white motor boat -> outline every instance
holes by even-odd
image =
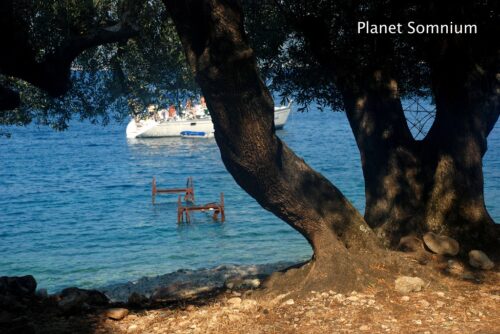
[[[127,138],[147,138],[170,137],[203,138],[212,137],[214,130],[213,124],[210,116],[196,111],[196,115],[189,118],[181,117],[177,116],[172,118],[158,120],[150,118],[142,120],[138,120],[132,119],[127,126],[126,131]],[[286,122],[291,111],[291,107],[292,101],[286,106],[275,107],[274,120],[276,129],[282,129]],[[194,135],[194,133],[203,133],[206,135]]]

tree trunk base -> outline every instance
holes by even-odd
[[[393,278],[392,272],[398,271],[398,266],[393,263],[395,258],[390,256],[391,260],[387,260],[387,254],[393,253],[381,250],[380,252],[374,253],[347,252],[343,254],[336,254],[326,257],[316,257],[307,262],[288,268],[283,271],[274,273],[263,282],[263,289],[257,295],[261,294],[266,297],[284,294],[294,297],[303,297],[307,295],[312,291],[325,291],[332,290],[339,293],[345,293],[353,291],[360,291],[365,289],[385,282],[389,283],[388,278]]]

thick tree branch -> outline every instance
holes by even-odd
[[[138,34],[139,30],[133,21],[136,14],[132,15],[143,2],[142,0],[126,0],[122,6],[121,21],[109,26],[96,27],[83,35],[72,35],[67,38],[51,53],[46,56],[42,61],[37,61],[36,50],[33,50],[24,22],[15,13],[13,0],[9,0],[0,3],[0,14],[2,18],[0,25],[0,44],[8,46],[0,55],[0,73],[22,79],[44,90],[50,95],[55,97],[63,94],[71,88],[70,73],[71,64],[76,57],[85,50],[99,45],[126,40]],[[11,109],[18,106],[20,101],[16,104],[10,104],[0,105],[0,110]]]
[[[0,85],[0,112],[3,110],[10,110],[16,108],[20,103],[20,98],[19,93],[7,87]]]

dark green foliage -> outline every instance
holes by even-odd
[[[69,121],[74,118],[89,120],[93,123],[107,124],[111,117],[121,121],[130,114],[141,113],[148,104],[159,104],[166,106],[179,103],[182,98],[196,94],[198,90],[187,67],[177,35],[161,1],[144,1],[139,11],[134,13],[134,22],[140,30],[139,36],[118,43],[101,45],[84,51],[72,64],[71,81],[73,87],[62,97],[51,97],[43,91],[17,78],[0,75],[0,84],[19,92],[21,96],[21,104],[17,109],[0,112],[0,124],[9,125],[25,125],[35,121],[40,124],[49,125],[58,130],[66,129]],[[118,21],[123,6],[126,1],[109,0],[100,2],[88,1],[24,1],[15,5],[17,23],[22,26],[32,48],[36,54],[38,61],[42,61],[53,53],[72,37],[90,33],[97,26],[112,25]]]
[[[320,0],[242,0],[248,37],[258,59],[258,64],[262,75],[276,96],[292,98],[304,108],[312,102],[320,107],[330,107],[335,110],[343,109],[342,93],[338,88],[339,81],[357,83],[350,88],[353,92],[378,69],[396,81],[400,96],[431,96],[430,63],[438,57],[443,45],[450,42],[462,43],[464,62],[474,63],[491,68],[498,67],[498,61],[490,58],[498,48],[498,1],[458,1],[449,6],[445,3],[432,1]],[[73,117],[105,123],[112,117],[122,119],[130,113],[141,113],[148,104],[178,105],[182,99],[199,94],[185,60],[175,29],[161,0],[144,1],[130,0],[76,1],[6,0],[12,6],[2,5],[14,14],[14,20],[5,23],[1,37],[10,44],[26,40],[40,62],[46,59],[73,37],[92,33],[96,26],[110,26],[120,21],[124,14],[141,31],[136,37],[112,44],[105,44],[88,50],[81,54],[73,64],[72,89],[63,97],[54,98],[15,78],[2,76],[4,72],[0,65],[0,85],[21,92],[22,104],[15,110],[0,113],[0,124],[27,124],[34,120],[62,130]],[[421,23],[478,23],[479,36],[410,35],[406,34],[384,35],[357,34],[357,21],[367,21],[379,23],[405,23],[412,20]]]

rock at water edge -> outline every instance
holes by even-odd
[[[29,275],[17,277],[18,276],[10,277],[5,276],[0,278],[0,295],[13,295],[22,297],[27,296],[33,296],[36,290],[37,283],[33,276]]]

